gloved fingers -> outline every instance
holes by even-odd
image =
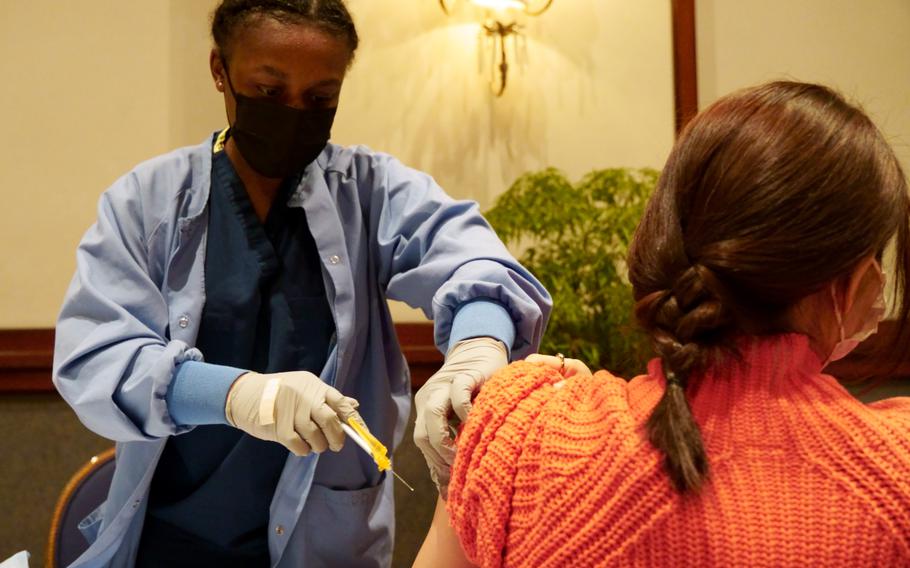
[[[566,378],[570,378],[575,376],[584,377],[588,377],[592,376],[592,372],[585,363],[577,359],[566,358],[557,356],[538,354],[531,354],[524,360],[534,364],[542,365],[558,371]]]
[[[314,412],[307,408],[299,408],[296,416],[294,428],[301,438],[310,446],[312,451],[317,453],[321,453],[328,449],[329,445],[325,435],[318,425],[314,420]]]
[[[278,441],[280,443],[297,456],[303,457],[309,454],[312,450],[311,446],[304,441],[296,432],[292,432],[284,437],[280,437]]]
[[[443,501],[447,500],[447,495],[450,478],[450,474],[447,468],[443,473],[431,468],[430,473],[431,479],[437,489],[440,496]]]
[[[460,373],[454,377],[450,387],[450,397],[452,407],[455,413],[462,422],[466,421],[469,412],[472,406],[472,399],[482,383],[483,379],[471,373]]]
[[[348,419],[352,419],[359,424],[365,429],[369,430],[368,426],[360,414],[356,411],[348,415]],[[347,418],[343,423],[348,423]]]
[[[334,388],[329,387],[325,397],[325,402],[335,413],[340,420],[346,423],[349,418],[357,414],[356,410],[359,408],[359,402],[353,398],[345,396]]]
[[[421,452],[432,475],[435,470],[444,469],[446,465],[445,461],[439,453],[431,446],[425,425],[419,417],[417,423],[415,424],[414,439],[415,444]]]
[[[289,435],[283,444],[293,453],[297,456],[304,457],[308,455],[313,451],[311,446],[297,434],[295,433]]]
[[[295,428],[295,416],[293,412],[276,412],[276,440],[297,456],[305,456],[309,454],[311,450],[310,446],[297,432]]]
[[[447,470],[454,460],[455,448],[449,432],[448,419],[451,409],[451,402],[448,389],[434,389],[418,408],[418,419],[415,425],[415,442],[424,455],[430,467],[440,470]]]
[[[448,478],[450,469],[454,463],[456,454],[456,446],[454,441],[447,435],[440,443],[437,449],[442,459],[442,464],[437,469],[441,476]]]
[[[327,404],[323,404],[312,411],[312,419],[318,427],[327,445],[333,452],[337,452],[341,450],[345,439],[344,433],[341,427],[341,422],[336,411]]]
[[[445,498],[444,490],[447,485],[450,474],[450,462],[454,461],[455,452],[453,443],[447,442],[445,446],[441,448],[442,453],[431,447],[427,439],[425,438],[418,440],[415,434],[415,442],[423,454],[428,466],[431,478],[434,482],[439,490],[441,495]]]
[[[448,432],[443,426],[448,424],[448,420],[452,413],[450,391],[451,381],[441,385],[435,385],[433,389],[427,392],[422,402],[422,404],[418,403],[417,412],[421,414],[428,426],[428,430],[432,438],[434,429],[438,432]],[[433,426],[438,424],[438,428]]]

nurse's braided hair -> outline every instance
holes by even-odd
[[[661,358],[668,386],[646,424],[650,442],[665,454],[665,467],[674,486],[681,492],[698,490],[708,476],[708,462],[702,438],[686,396],[714,360],[735,355],[736,336],[789,332],[788,312],[795,303],[848,273],[863,258],[881,251],[892,236],[897,235],[896,285],[899,301],[899,332],[894,348],[908,345],[910,222],[906,180],[894,153],[867,115],[824,86],[791,82],[776,82],[734,93],[714,103],[687,126],[674,147],[630,247],[628,266],[636,300],[635,313]]]
[[[235,31],[240,27],[249,24],[254,17],[264,15],[285,23],[309,23],[327,32],[345,38],[353,55],[359,44],[359,39],[354,22],[343,0],[223,0],[212,15],[212,36],[216,46],[221,53],[228,55],[230,51],[230,43]]]

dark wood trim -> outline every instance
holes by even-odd
[[[434,328],[431,322],[416,322],[412,323],[399,323],[395,325],[397,335],[404,354],[409,364],[420,363],[440,363],[443,359],[434,342]]]
[[[0,394],[21,393],[45,393],[55,391],[51,381],[54,334],[54,329],[0,329]],[[885,376],[896,379],[910,377],[910,360],[902,359],[900,355],[881,348],[889,346],[897,330],[894,322],[887,320],[880,325],[879,332],[861,345],[848,357],[831,365],[826,371],[845,381],[857,381],[873,377]],[[432,323],[396,323],[396,332],[411,371],[412,388],[417,389],[442,365],[443,357],[435,346]]]
[[[404,355],[409,365],[413,391],[421,387],[432,374],[436,372],[442,364],[444,359],[442,355],[436,347],[434,340],[434,328],[431,322],[422,322],[418,323],[396,323],[396,332]]]
[[[54,391],[51,375],[53,357],[54,329],[0,329],[0,393],[45,393]],[[443,361],[443,357],[434,344],[433,335],[433,327],[431,323],[396,323],[396,330],[402,349],[411,369],[412,386],[417,389],[437,370]]]
[[[695,0],[672,0],[672,31],[674,74],[675,119],[677,136],[689,120],[697,114],[698,110],[695,10]]]
[[[48,392],[54,390],[51,381],[51,369],[53,357],[54,329],[1,329],[0,334],[0,393],[19,392]]]

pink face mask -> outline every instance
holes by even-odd
[[[845,337],[843,318],[836,296],[834,285],[831,285],[830,290],[835,310],[835,316],[839,326],[840,340],[834,347],[825,364],[844,358],[863,341],[877,332],[879,323],[885,315],[886,307],[884,298],[885,274],[876,262],[875,268],[881,282],[881,287],[877,297],[870,308],[860,329],[849,337]]]

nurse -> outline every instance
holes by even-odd
[[[420,308],[434,321],[437,346],[447,354],[445,364],[418,394],[415,438],[443,492],[453,454],[446,421],[453,412],[464,419],[474,390],[497,368],[536,349],[550,309],[549,294],[506,250],[471,202],[450,200],[429,176],[406,167],[388,155],[327,143],[343,83],[359,40],[343,0],[223,0],[213,15],[210,67],[215,88],[223,94],[229,128],[212,134],[198,146],[179,149],[137,166],[101,195],[97,220],[78,247],[76,271],[58,320],[54,370],[56,387],[90,429],[117,442],[116,471],[107,501],[80,525],[92,545],[73,566],[389,566],[394,527],[392,478],[379,473],[369,457],[344,439],[340,420],[359,415],[378,439],[393,447],[401,441],[410,409],[410,381],[385,300],[390,297]]]

